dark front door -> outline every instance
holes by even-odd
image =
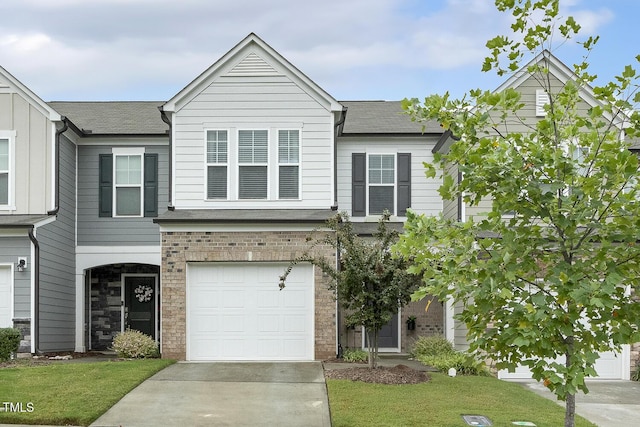
[[[391,320],[380,329],[378,336],[378,348],[383,349],[396,349],[399,347],[398,330],[398,319],[400,315],[396,314],[392,316]],[[368,339],[365,333],[365,347],[369,348],[368,347]]]
[[[124,329],[130,329],[137,330],[156,339],[156,303],[157,301],[156,276],[125,276],[124,289],[125,300],[124,303]]]

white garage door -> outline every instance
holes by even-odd
[[[0,328],[8,327],[12,327],[12,314],[11,305],[12,301],[11,294],[12,287],[11,274],[11,266],[0,266]]]
[[[623,346],[623,353],[606,352],[600,353],[600,357],[596,362],[595,369],[598,374],[597,379],[603,379],[607,380],[616,379],[629,379],[629,346]],[[531,373],[527,367],[519,366],[512,374],[505,370],[499,371],[498,376],[502,379],[531,379]],[[564,358],[560,358],[558,363],[564,363]]]
[[[286,288],[282,291],[278,289],[279,278],[288,264],[274,263],[205,263],[207,264],[188,264],[187,283],[187,360],[198,361],[227,360],[314,360],[314,300],[313,269],[311,265],[297,265],[288,278]]]

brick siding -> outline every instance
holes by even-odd
[[[302,255],[309,245],[308,237],[312,232],[266,232],[162,232],[162,269],[161,274],[162,300],[161,304],[162,316],[161,324],[162,332],[162,357],[182,360],[186,360],[186,272],[188,263],[209,262],[288,262]],[[324,275],[319,268],[314,267],[315,283],[315,335],[314,339],[316,360],[334,357],[336,353],[335,300],[332,292],[328,291],[329,278]],[[315,248],[314,254],[335,259],[334,249],[327,245],[320,245]]]

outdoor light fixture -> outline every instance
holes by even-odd
[[[22,257],[20,258],[18,258],[17,269],[18,272],[22,272],[26,269],[27,265],[27,259]]]

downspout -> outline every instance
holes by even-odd
[[[56,130],[55,137],[54,149],[55,167],[55,174],[54,178],[55,182],[54,197],[54,209],[47,212],[48,215],[56,215],[59,210],[60,177],[60,142],[61,136],[68,128],[68,119],[64,116],[60,116],[63,124],[62,128]]]
[[[33,262],[34,268],[34,311],[33,309],[34,316],[31,328],[31,333],[34,340],[34,344],[35,354],[39,353],[39,320],[40,274],[40,248],[39,243],[34,234],[34,230],[33,226],[28,232],[29,238],[34,246],[34,258]]]
[[[337,175],[337,167],[338,135],[342,133],[342,127],[346,119],[347,108],[343,107],[340,118],[335,124],[334,143],[334,205],[330,208],[336,211],[338,210]],[[340,359],[343,357],[343,348],[341,342],[341,330],[342,319],[338,296],[336,295],[336,310],[337,318],[336,324],[337,358]],[[338,243],[338,248],[336,252],[336,267],[337,271],[340,271],[341,260],[340,253],[340,246]]]
[[[160,112],[162,121],[169,126],[168,134],[169,132],[169,150],[168,155],[169,159],[168,178],[168,210],[173,211],[175,208],[172,203],[172,173],[173,169],[172,158],[172,148],[173,144],[172,135],[172,124],[162,106],[158,107]]]

